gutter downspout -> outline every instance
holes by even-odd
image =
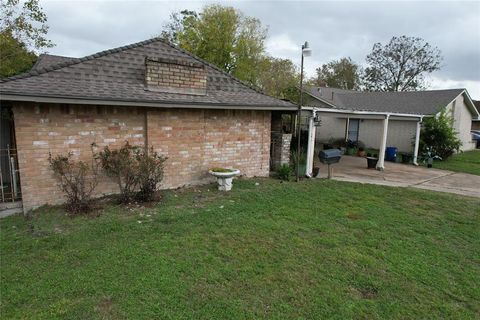
[[[417,121],[416,125],[416,129],[415,142],[414,149],[413,164],[417,166],[418,166],[418,160],[419,142],[421,130],[421,126],[423,119],[423,117],[420,117],[419,121]]]
[[[313,174],[314,152],[315,143],[316,137],[316,129],[315,125],[314,120],[316,116],[316,111],[312,109],[312,113],[310,119],[309,117],[308,139],[307,152],[306,173],[307,178],[311,178]]]

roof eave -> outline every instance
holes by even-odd
[[[419,114],[412,114],[404,113],[388,112],[374,111],[358,110],[331,108],[306,107],[302,107],[302,110],[310,110],[327,113],[349,115],[361,115],[384,116],[388,116],[399,117],[410,118],[421,119],[429,115]]]
[[[465,100],[469,103],[465,103],[469,106],[472,113],[472,117],[475,118],[475,117],[478,118],[480,117],[480,113],[478,109],[476,107],[474,103],[467,90],[465,88],[462,93],[467,99]]]
[[[140,107],[163,108],[182,108],[205,109],[219,109],[242,110],[268,110],[275,111],[279,110],[288,111],[294,111],[298,109],[295,105],[289,106],[267,105],[250,105],[228,104],[198,103],[191,102],[187,103],[174,101],[161,101],[124,100],[92,98],[86,97],[66,97],[52,96],[30,95],[21,95],[5,92],[1,92],[0,101],[16,101],[42,103],[73,104],[98,105],[121,106]]]

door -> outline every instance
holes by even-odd
[[[351,119],[349,120],[348,135],[348,140],[355,142],[359,141],[358,140],[359,134],[359,126],[360,120],[358,119]]]

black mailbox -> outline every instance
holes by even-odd
[[[319,159],[322,163],[330,165],[331,164],[338,163],[340,160],[342,155],[341,150],[337,149],[329,149],[321,151],[320,151],[319,155]]]

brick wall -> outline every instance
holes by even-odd
[[[292,134],[286,134],[279,132],[272,132],[272,169],[276,170],[280,168],[284,164],[290,165],[291,144],[292,138]]]
[[[169,157],[166,164],[163,188],[171,188],[213,180],[207,173],[207,169],[218,166],[232,166],[239,169],[247,176],[267,176],[269,172],[270,130],[270,111],[243,111],[184,109],[144,109],[129,107],[103,107],[46,105],[36,106],[26,103],[13,105],[15,126],[24,209],[27,211],[44,204],[57,204],[62,202],[63,196],[48,165],[48,154],[65,154],[70,151],[79,159],[88,160],[91,156],[90,145],[93,141],[100,147],[108,145],[114,148],[121,146],[126,140],[135,145],[144,145],[145,139],[160,153]],[[108,177],[103,177],[97,189],[97,195],[114,193],[118,191],[116,186]]]
[[[196,62],[192,62],[175,59],[159,58],[153,58],[147,57],[145,60],[146,69],[145,78],[145,83],[148,90],[162,92],[201,95],[206,95],[206,83],[207,79],[205,65]]]
[[[191,183],[198,183],[210,177],[207,172],[209,168],[233,166],[248,176],[269,176],[270,128],[270,112],[264,111],[214,110],[180,109],[158,109],[149,111],[148,116],[148,134],[149,144],[154,146],[159,153],[166,154],[169,158],[166,164],[165,184],[170,187],[176,187]]]

